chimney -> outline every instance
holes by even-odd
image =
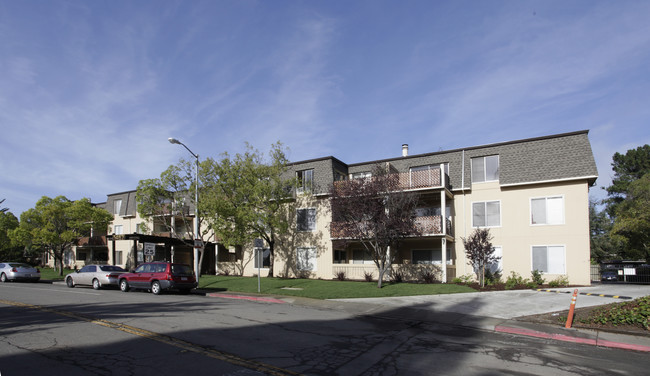
[[[402,156],[404,157],[408,156],[408,144],[403,144],[402,147]]]

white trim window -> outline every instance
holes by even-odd
[[[488,201],[484,202],[476,202],[472,203],[472,226],[476,228],[481,227],[497,227],[501,226],[501,222],[500,201]]]
[[[123,225],[114,225],[114,234],[116,235],[120,235],[124,233],[123,230]]]
[[[122,203],[122,199],[116,199],[114,202],[114,214],[116,215],[120,215],[121,213],[120,214]]]
[[[311,192],[313,187],[314,169],[309,169],[307,170],[297,171],[296,176],[298,180],[299,187],[298,188],[298,193]]]
[[[372,173],[368,171],[364,172],[360,172],[352,173],[350,176],[350,178],[354,180],[357,179],[367,179],[372,177]]]
[[[372,256],[369,252],[364,249],[354,249],[352,252],[352,263],[355,264],[373,264],[374,262]]]
[[[316,231],[316,208],[305,208],[303,209],[297,209],[297,230],[305,232],[310,231]]]
[[[428,250],[412,250],[412,264],[431,264],[442,265],[442,249],[430,249]]]
[[[544,273],[551,274],[565,274],[565,246],[560,246],[556,245],[554,246],[532,246],[532,270],[538,270]]]
[[[552,196],[554,197],[531,198],[531,225],[560,225],[565,223],[564,212],[564,197],[560,196]]]
[[[471,173],[472,183],[476,183],[494,181],[498,181],[500,168],[499,157],[498,155],[493,155],[491,156],[479,157],[471,159]]]
[[[499,257],[498,261],[489,264],[487,268],[492,273],[501,272],[503,271],[503,267],[502,260],[503,256],[502,247],[500,246],[494,246],[493,249],[494,249],[493,256]]]
[[[297,252],[296,265],[298,270],[303,271],[317,271],[317,256],[315,247],[298,247]]]

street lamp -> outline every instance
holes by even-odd
[[[195,204],[195,215],[194,226],[195,242],[193,250],[194,260],[194,271],[196,278],[197,284],[199,280],[199,260],[197,244],[197,240],[200,240],[199,235],[199,223],[198,200],[199,178],[198,174],[199,164],[199,156],[191,151],[187,146],[178,140],[174,138],[170,137],[168,141],[173,144],[178,144],[183,146],[196,160],[196,169]]]

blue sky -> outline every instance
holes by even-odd
[[[591,195],[603,198],[602,188],[610,184],[612,155],[650,142],[650,2],[646,1],[245,1],[163,1],[0,0],[0,199],[16,216],[33,206],[41,196],[89,197],[93,202],[104,202],[107,194],[135,189],[139,180],[156,177],[168,166],[190,156],[183,147],[167,143],[168,136],[180,139],[202,158],[243,151],[246,140],[264,152],[278,140],[290,148],[289,159],[295,161],[331,155],[350,163],[400,156],[402,143],[410,144],[410,155],[588,129],[600,176]]]

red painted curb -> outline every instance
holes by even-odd
[[[273,298],[263,297],[259,297],[239,295],[226,294],[214,293],[210,293],[206,296],[215,297],[225,298],[232,299],[237,299],[255,301],[259,302],[276,303],[282,304],[286,303],[285,301]]]
[[[616,348],[646,352],[650,352],[650,346],[638,345],[618,342],[602,340],[574,337],[561,334],[551,334],[527,329],[515,328],[503,326],[495,326],[494,331],[499,332],[513,334],[530,336],[540,338],[552,339],[567,342],[578,343],[597,346]]]

